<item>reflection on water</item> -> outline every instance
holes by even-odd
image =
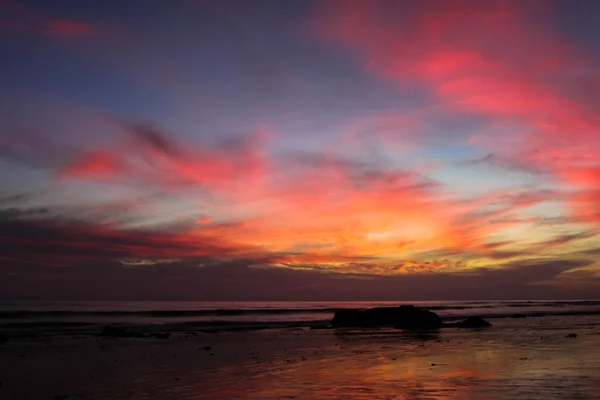
[[[495,330],[469,331],[449,331],[429,333],[359,332],[343,331],[333,333],[334,345],[311,355],[311,349],[304,349],[286,357],[299,357],[286,364],[258,364],[244,367],[244,379],[239,381],[238,368],[228,367],[215,372],[211,379],[228,389],[216,388],[206,398],[207,392],[190,397],[194,399],[207,398],[247,398],[252,399],[289,398],[304,399],[564,399],[597,399],[600,388],[600,356],[597,348],[600,343],[600,337],[592,332],[574,341],[565,338],[561,328],[545,336],[536,336],[540,331],[500,328]]]
[[[5,345],[0,351],[0,374],[4,383],[0,390],[0,398],[13,399],[51,398],[58,394],[102,400],[179,399],[193,400],[208,399],[397,399],[401,400],[446,399],[597,399],[600,390],[600,317],[570,317],[499,321],[493,328],[482,330],[445,329],[438,332],[402,332],[395,330],[299,330],[246,332],[173,337],[169,340],[89,340],[76,344]],[[577,339],[566,338],[566,334],[577,331]]]
[[[393,336],[394,338],[394,343],[403,342],[403,341],[410,342],[432,340],[438,340],[442,331],[438,330],[408,331],[400,331],[392,328],[370,329],[336,329],[332,331],[338,340],[347,340],[354,342],[362,338],[369,343],[373,343],[374,340],[384,339]]]

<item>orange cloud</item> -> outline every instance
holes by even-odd
[[[203,188],[205,195],[197,198],[198,204],[213,211],[198,219],[196,211],[191,224],[184,234],[186,240],[203,242],[205,237],[216,238],[229,249],[253,248],[253,252],[280,264],[295,265],[320,264],[339,269],[356,263],[378,263],[387,267],[375,271],[407,272],[416,268],[389,268],[411,260],[416,263],[433,262],[427,268],[440,266],[427,257],[434,249],[449,254],[488,254],[490,249],[485,247],[490,236],[508,228],[532,223],[531,219],[516,218],[519,211],[545,201],[549,194],[544,192],[518,193],[496,193],[473,199],[457,198],[451,189],[429,180],[420,171],[389,166],[375,161],[357,161],[334,153],[288,155],[283,158],[268,154],[262,141],[253,134],[242,140],[208,146],[195,146],[173,140],[167,135],[146,127],[128,126],[129,139],[120,144],[103,150],[83,152],[72,157],[72,161],[60,169],[59,176],[65,180],[73,179],[115,184],[141,183],[175,194],[188,188]]]
[[[203,216],[195,221],[199,224],[210,224],[212,221],[213,220],[209,217],[207,216]]]

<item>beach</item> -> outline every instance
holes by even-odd
[[[67,336],[62,335],[15,338],[0,346],[0,400],[34,399],[404,399],[597,399],[600,388],[600,315],[552,315],[537,317],[492,319],[493,326],[485,329],[442,328],[438,331],[414,333],[389,328],[373,329],[312,329],[308,327],[200,332],[174,332],[168,338],[146,337],[109,338],[91,335]]]

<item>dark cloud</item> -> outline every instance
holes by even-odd
[[[151,147],[153,151],[161,152],[172,157],[180,156],[180,151],[172,140],[169,139],[166,135],[155,128],[148,125],[132,124],[124,124],[128,131],[135,139],[140,141],[143,144]]]
[[[8,130],[0,133],[0,158],[16,164],[34,168],[48,169],[57,168],[63,165],[75,155],[76,149],[62,145],[36,132],[26,129]]]
[[[548,173],[549,171],[531,163],[518,157],[507,157],[494,153],[490,153],[485,156],[477,159],[464,162],[465,165],[472,166],[486,165],[511,171],[536,175],[540,175]]]
[[[313,168],[328,167],[335,166],[333,167],[344,169],[363,169],[372,167],[376,164],[373,162],[359,161],[347,157],[332,155],[325,156],[322,154],[305,151],[297,151],[293,152],[290,152],[284,155],[285,159],[289,162]]]
[[[94,30],[94,26],[87,21],[79,20],[68,18],[62,18],[51,15],[47,15],[39,10],[24,2],[16,0],[2,0],[0,3],[0,30],[8,30],[12,33],[32,34],[50,37],[68,38],[85,36],[91,34]]]
[[[581,298],[597,296],[600,278],[586,291],[572,291],[568,289],[539,283],[551,281],[565,270],[591,264],[585,260],[532,260],[525,262],[512,263],[501,269],[475,269],[461,273],[446,273],[409,274],[397,276],[349,275],[316,271],[263,266],[252,260],[222,260],[206,258],[132,267],[114,262],[90,262],[71,268],[50,268],[38,265],[2,263],[0,267],[0,292],[5,299],[124,299],[217,300],[309,300],[391,300],[520,299],[556,299],[573,297],[574,293]]]
[[[111,226],[67,219],[58,216],[51,218],[37,218],[43,210],[17,210],[9,209],[0,213],[0,253],[4,259],[20,260],[19,262],[44,265],[63,265],[68,266],[77,265],[81,260],[94,261],[111,261],[126,258],[146,257],[159,259],[164,258],[182,258],[209,255],[215,256],[235,253],[235,249],[228,247],[214,238],[197,236],[192,240],[184,236],[173,233],[137,230],[119,230]]]
[[[4,221],[30,217],[42,217],[48,214],[51,211],[47,208],[40,207],[36,208],[9,208],[0,210],[0,221]]]
[[[481,254],[488,258],[496,260],[506,259],[523,256],[527,256],[529,252],[522,250],[513,250],[515,251],[507,250],[494,250],[496,251],[491,251]]]
[[[548,246],[546,247],[555,246],[559,246],[567,244],[579,240],[591,238],[597,236],[598,232],[594,230],[572,234],[566,234],[558,236],[550,240],[543,242],[538,245],[543,246]]]
[[[18,205],[28,201],[34,197],[32,194],[26,193],[6,193],[0,191],[0,207],[8,207]]]
[[[542,278],[545,274],[548,277],[554,276],[562,272],[572,269],[592,265],[594,261],[586,259],[577,258],[569,259],[543,258],[531,258],[533,259],[528,259],[513,261],[502,266],[505,271],[512,271],[515,277],[519,277],[524,281],[532,281],[539,274]]]
[[[577,252],[577,254],[584,256],[600,257],[600,247],[596,247],[598,248],[587,249],[582,251]]]
[[[358,189],[369,187],[384,187],[389,190],[413,189],[424,192],[441,188],[440,184],[421,174],[408,169],[398,169],[380,157],[370,157],[360,160],[337,154],[326,154],[297,151],[285,154],[282,158],[281,163],[290,170],[311,171],[317,170],[321,173],[338,173],[348,178]]]
[[[187,237],[182,233],[118,229],[105,224],[96,224],[50,215],[43,209],[6,209],[0,215],[0,292],[2,298],[91,299],[158,299],[234,300],[399,300],[517,298],[557,298],[574,296],[585,297],[587,293],[552,284],[562,272],[592,265],[593,261],[581,254],[581,258],[559,259],[540,258],[508,262],[498,268],[462,268],[458,273],[450,261],[403,262],[387,265],[374,260],[362,260],[360,268],[353,268],[353,261],[348,260],[348,267],[333,271],[327,266],[304,264],[299,269],[292,266],[275,266],[274,261],[286,254],[270,255],[258,251],[241,253],[239,248],[232,247],[213,237]],[[490,250],[497,253],[497,259],[517,255],[502,250]],[[447,263],[452,265],[447,272],[443,271]]]

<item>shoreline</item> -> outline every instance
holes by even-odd
[[[31,321],[25,318],[17,319],[0,319],[0,335],[12,340],[21,338],[25,339],[30,338],[59,336],[80,336],[99,337],[105,327],[113,327],[122,329],[140,337],[160,334],[209,333],[272,330],[301,329],[332,329],[331,323],[332,313],[327,318],[312,320],[294,320],[254,321],[224,320],[169,322],[158,323],[152,322],[143,323],[118,320],[108,321],[77,321],[61,320]],[[537,319],[547,317],[571,317],[600,316],[600,310],[566,310],[547,313],[542,312],[530,313],[525,312],[513,314],[487,314],[483,313],[472,315],[440,315],[446,325],[444,328],[453,326],[456,322],[471,316],[496,321],[518,319]]]

